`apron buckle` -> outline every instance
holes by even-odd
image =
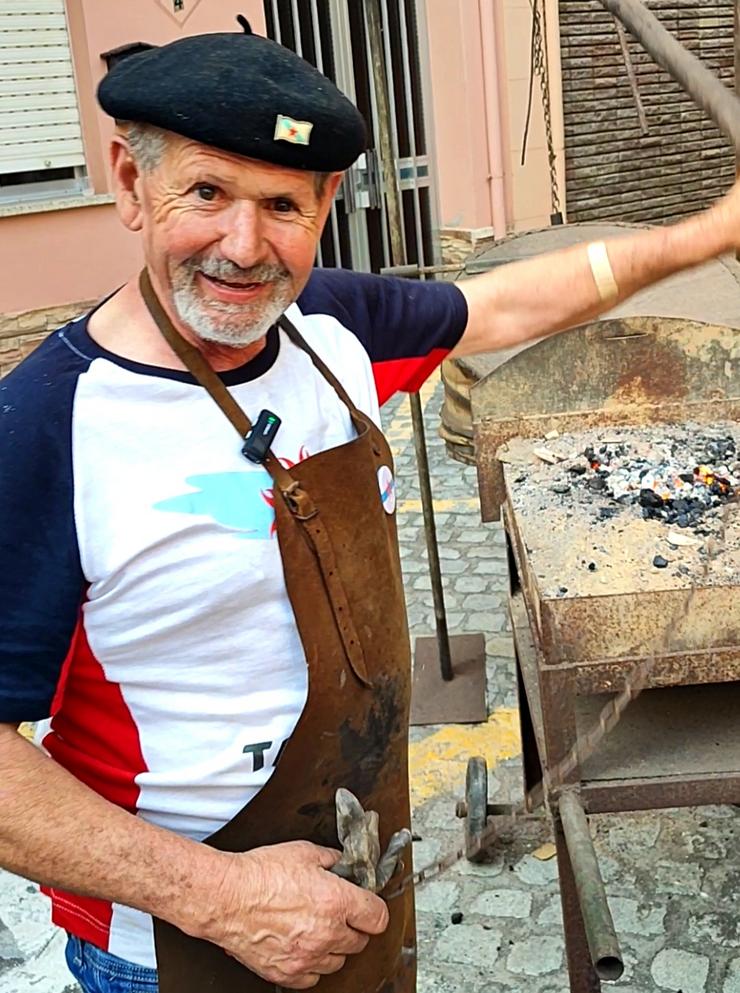
[[[317,515],[318,511],[308,494],[300,486],[299,481],[295,481],[282,493],[291,512],[296,519],[302,521],[306,521],[311,519]]]

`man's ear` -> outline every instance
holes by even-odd
[[[143,214],[140,200],[141,194],[141,176],[137,164],[132,156],[125,136],[115,133],[111,141],[110,158],[117,208],[123,224],[132,232],[141,231],[143,224]]]

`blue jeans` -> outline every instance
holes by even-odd
[[[98,948],[90,943],[70,935],[68,941],[65,954],[68,967],[84,993],[158,993],[158,984],[156,970],[128,962]]]

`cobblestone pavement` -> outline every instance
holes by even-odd
[[[734,808],[711,808],[592,818],[596,846],[626,964],[625,976],[611,987],[618,993],[740,993],[740,930],[736,895],[740,884],[738,814]],[[480,524],[475,471],[448,459],[436,432],[443,387],[435,380],[423,392],[448,619],[451,632],[482,632],[486,634],[489,720],[483,726],[414,728],[411,733],[412,800],[414,808],[414,859],[418,867],[459,846],[462,828],[454,816],[454,800],[461,794],[468,756],[485,754],[489,765],[489,795],[497,801],[521,797],[518,728],[511,642],[505,612],[507,571],[503,534],[498,526]],[[526,989],[528,993],[567,993],[556,860],[541,861],[532,854],[550,836],[546,821],[519,822],[496,846],[487,864],[460,863],[417,893],[417,911],[420,951],[419,993],[497,993]],[[0,993],[77,993],[63,967],[61,936],[49,927],[46,903],[29,883],[0,874]],[[434,619],[407,399],[403,398],[385,408],[385,427],[397,456],[400,536],[412,636],[432,634]],[[452,913],[463,914],[460,924],[451,924]]]

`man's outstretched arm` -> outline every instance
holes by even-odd
[[[314,986],[321,975],[339,970],[347,955],[362,951],[371,935],[384,931],[389,916],[383,900],[327,872],[341,854],[303,841],[271,846],[240,855],[220,852],[148,823],[100,797],[19,735],[13,725],[0,724],[0,867],[48,885],[130,906],[169,921],[189,934],[215,942],[254,971],[280,986],[302,989]]]
[[[458,283],[468,303],[469,317],[466,329],[453,355],[473,354],[505,348],[575,326],[598,316],[647,286],[685,269],[698,265],[735,248],[740,242],[740,185],[736,185],[727,196],[707,210],[679,223],[607,240],[605,246],[618,295],[602,300],[585,243],[498,268],[493,271]]]

